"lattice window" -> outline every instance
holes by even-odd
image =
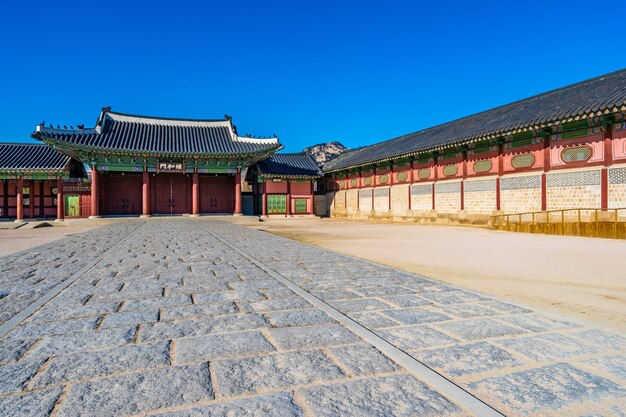
[[[366,177],[368,178],[364,178],[364,185],[368,186],[372,184],[372,178],[370,177]]]
[[[459,182],[447,182],[445,183],[436,183],[435,186],[435,192],[438,193],[460,193],[460,187],[461,183]]]
[[[295,198],[294,201],[295,209],[295,213],[307,213],[307,199],[303,198]]]
[[[358,184],[358,180],[356,179],[352,179],[350,180],[350,184],[352,187],[356,187]]]
[[[596,185],[600,185],[600,177],[601,175],[599,170],[595,170],[591,171],[583,171],[564,173],[547,174],[547,187],[564,187],[575,186]]]
[[[453,176],[457,174],[458,170],[458,166],[456,165],[447,165],[443,167],[443,172],[445,176]]]
[[[432,185],[430,184],[424,184],[420,185],[413,185],[411,188],[411,195],[421,195],[432,194]]]
[[[492,166],[492,161],[490,160],[482,160],[480,161],[476,161],[473,166],[474,172],[479,173],[489,172],[491,170]]]
[[[388,176],[386,175],[381,175],[379,178],[379,183],[384,184],[388,182]]]
[[[578,146],[564,149],[561,153],[561,157],[564,162],[567,163],[586,161],[590,159],[593,153],[592,147],[587,146]]]
[[[432,171],[428,168],[423,168],[418,171],[418,177],[421,179],[426,179],[430,178],[431,172]]]
[[[406,181],[408,177],[407,173],[405,172],[401,172],[397,174],[397,180],[400,181]]]
[[[611,168],[613,169],[609,169],[609,177],[608,179],[610,184],[626,184],[626,168]]]
[[[511,162],[513,167],[513,168],[517,169],[531,167],[534,165],[535,161],[535,156],[532,154],[521,154],[523,155],[518,155],[512,158]]]
[[[271,194],[267,196],[267,209],[268,213],[286,213],[286,194]]]
[[[490,180],[470,181],[466,181],[464,185],[464,191],[467,192],[496,191],[496,179],[488,179]]]

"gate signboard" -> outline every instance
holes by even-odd
[[[158,172],[180,173],[184,172],[184,163],[180,162],[158,162],[157,166]]]

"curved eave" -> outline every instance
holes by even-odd
[[[87,152],[91,152],[104,154],[133,156],[144,157],[153,157],[160,156],[192,158],[224,158],[253,157],[274,152],[283,147],[279,143],[253,152],[237,153],[213,153],[207,154],[203,153],[181,152],[164,152],[144,151],[124,150],[112,148],[107,148],[93,147],[71,144],[62,140],[49,137],[42,133],[36,132],[31,136],[34,138],[59,149],[63,149]],[[81,159],[78,154],[74,157],[82,162],[90,162]]]
[[[417,148],[412,150],[389,155],[384,157],[353,164],[342,165],[336,168],[323,169],[325,174],[338,172],[353,168],[358,168],[366,166],[373,165],[395,159],[415,156],[419,154],[453,148],[460,145],[495,139],[524,132],[558,126],[562,124],[587,118],[610,115],[622,111],[626,111],[626,106],[621,106],[621,108],[606,109],[580,115],[572,116],[554,121],[520,127],[497,130],[479,135],[474,135],[461,138],[457,140],[430,147]],[[390,140],[399,139],[413,134],[407,134]],[[370,146],[376,146],[376,144]]]

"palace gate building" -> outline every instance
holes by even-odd
[[[615,72],[430,128],[344,153],[324,165],[327,208],[332,216],[358,218],[438,218],[477,219],[503,213],[516,213],[577,208],[593,208],[604,209],[626,207],[626,69]]]

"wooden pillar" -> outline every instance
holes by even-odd
[[[243,214],[242,213],[242,202],[241,179],[241,173],[239,169],[238,168],[235,178],[235,206],[234,215],[238,216]]]
[[[8,192],[9,194],[8,180],[3,180],[3,201],[2,205],[3,209],[2,212],[2,216],[7,217],[8,217]]]
[[[286,204],[286,214],[287,216],[291,215],[291,193],[290,182],[291,181],[287,180],[287,185]]]
[[[64,219],[64,211],[65,213],[64,203],[63,182],[62,178],[58,178],[57,181],[57,216],[56,220],[59,221],[63,221]]]
[[[605,130],[604,135],[604,166],[601,171],[601,209],[604,210],[608,209],[608,197],[609,199],[608,190],[608,166],[612,165],[613,161],[612,142],[612,128],[611,124],[608,124]]]
[[[45,215],[45,208],[44,203],[45,205],[44,195],[45,185],[43,180],[39,180],[39,217],[44,219]]]
[[[262,216],[267,216],[268,212],[267,214],[267,189],[265,179],[262,185]]]
[[[496,210],[499,211],[501,210],[501,203],[500,184],[500,176],[496,177]]]
[[[199,177],[197,172],[193,172],[192,177],[192,215],[194,216],[198,216],[200,211],[199,210]]]
[[[547,174],[550,170],[551,166],[550,151],[550,138],[549,134],[544,134],[544,145],[543,149],[544,163],[544,172],[541,178],[541,210],[546,212],[547,208]]]
[[[34,203],[34,184],[35,184],[34,180],[30,180],[28,183],[29,193],[29,211],[28,215],[30,219],[31,219],[35,218]]]
[[[498,143],[498,155],[497,159],[498,167],[498,173],[496,179],[496,210],[499,211],[501,210],[501,193],[500,182],[504,172],[503,161],[503,143]]]
[[[143,171],[142,176],[142,217],[146,217],[150,216],[150,175],[148,171]]]
[[[433,157],[434,181],[432,185],[432,210],[436,210],[436,196],[435,185],[438,180],[438,157],[437,155],[433,155]]]
[[[463,179],[460,183],[460,204],[461,210],[464,210],[464,181]]]
[[[309,197],[310,197],[307,201],[307,214],[314,214],[314,188],[313,181],[311,181],[310,184],[310,188]]]
[[[95,218],[99,217],[99,200],[98,195],[99,191],[98,186],[99,188],[99,180],[100,180],[96,165],[92,165],[91,192],[91,213],[90,218]]]
[[[19,178],[17,182],[17,200],[16,207],[17,211],[16,216],[16,221],[22,221],[23,219],[23,179]]]

